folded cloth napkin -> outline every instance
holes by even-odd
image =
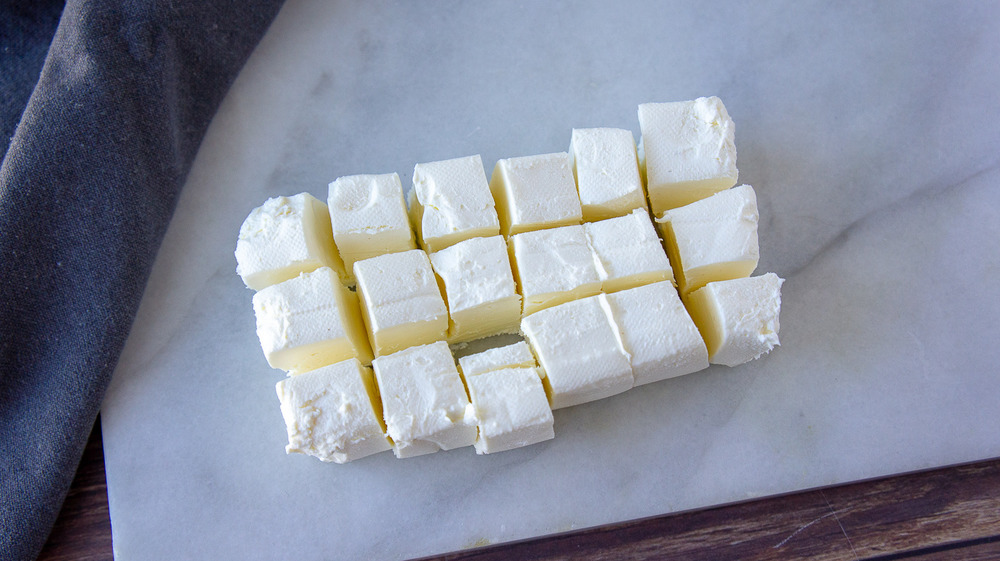
[[[63,8],[60,2],[0,2],[0,59],[4,157],[0,173],[0,560],[22,560],[37,558],[65,498],[105,391],[133,321],[152,264],[180,190],[212,116],[242,65],[277,13],[282,0],[242,0],[135,2],[104,0],[69,0]],[[46,52],[40,76],[38,63]]]

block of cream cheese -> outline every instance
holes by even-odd
[[[395,455],[401,459],[474,444],[477,434],[477,419],[447,343],[440,341],[431,344],[413,347],[388,355],[378,357],[372,362],[382,401],[387,432],[392,441]]]
[[[448,313],[427,254],[423,250],[415,249],[399,253],[392,253],[355,262],[354,269],[364,322],[376,356],[395,352],[408,347],[445,339],[448,327]]]
[[[478,436],[474,444],[477,454],[489,454],[526,446],[554,438],[554,420],[539,373],[535,367],[495,370],[467,378],[468,390],[478,421]]]
[[[772,272],[761,276],[713,282],[687,296],[685,302],[706,343],[711,363],[734,366],[751,361],[768,352],[779,343],[779,317],[781,300],[780,293],[783,280]]]
[[[329,184],[328,206],[332,224],[332,233],[344,263],[347,276],[351,275],[354,262],[383,254],[404,251],[416,248],[415,240],[408,216],[400,179],[396,173],[379,175],[358,175],[341,177]]]
[[[468,341],[495,334],[517,332],[521,311],[521,297],[517,292],[504,237],[497,235],[465,240],[430,255],[430,260],[436,273],[443,283],[449,314],[448,340],[452,343]]]
[[[573,129],[569,151],[577,184],[584,221],[593,221],[624,215],[635,209],[646,208],[645,195],[639,173],[635,140],[631,131],[612,128],[591,128],[587,129]]]
[[[330,267],[344,278],[344,267],[334,243],[329,213],[326,205],[307,192],[289,197],[271,198],[248,215],[241,227],[235,253],[238,273],[247,287],[256,290],[293,278],[304,272],[310,272],[320,267]]]
[[[743,185],[714,195],[686,206],[668,211],[657,219],[670,259],[679,290],[682,296],[711,282],[749,276],[757,266],[759,255],[757,228],[759,219],[755,193],[750,185]]]
[[[354,293],[343,286],[335,271],[324,267],[283,282],[264,288],[254,295],[253,300],[258,336],[268,362],[271,366],[297,374],[355,357],[363,362],[370,362],[372,356],[362,321],[358,300]]]
[[[607,293],[664,280],[673,280],[671,265],[647,211],[643,207],[623,216],[587,223],[583,225],[589,243],[593,251],[602,285],[602,291]]]
[[[513,344],[490,349],[474,354],[459,358],[460,371],[466,379],[470,377],[487,372],[508,368],[533,367],[538,365],[527,343],[523,341],[519,341]]]
[[[635,386],[687,374],[709,367],[708,352],[697,327],[689,315],[671,282],[663,281],[621,291],[607,296],[613,316],[621,334],[625,349],[630,354]]]
[[[735,185],[738,177],[734,136],[734,124],[721,100],[715,96],[682,102],[641,104],[638,109],[643,148],[642,155],[648,195],[652,212],[657,216],[664,211],[688,204]]]
[[[416,164],[413,175],[413,188],[409,197],[411,219],[416,228],[421,246],[429,252],[438,251],[465,239],[498,235],[500,231],[498,216],[480,156],[476,155],[436,162]]]
[[[606,295],[600,294],[566,303],[531,314],[522,319],[522,331],[544,372],[544,381],[552,409],[571,406],[611,396],[626,391],[634,385],[629,355],[624,348],[619,331],[612,318]]]
[[[573,175],[571,162],[568,154],[563,152],[551,154],[502,159],[497,162],[490,181],[490,188],[497,205],[502,234],[509,236],[522,232],[582,222],[582,208]]]
[[[276,389],[288,436],[286,452],[307,454],[326,462],[344,463],[391,449],[383,424],[381,406],[372,372],[354,358],[285,379],[277,383]]]
[[[583,225],[572,225],[544,230],[526,232],[512,236],[508,242],[509,251],[523,302],[524,315],[567,301],[596,294],[601,290],[601,280]]]

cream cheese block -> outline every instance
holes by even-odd
[[[544,382],[552,409],[572,406],[608,397],[625,391],[634,386],[629,354],[625,351],[618,328],[614,322],[606,295],[599,294],[546,309],[527,316],[521,321],[521,329],[544,373]]]
[[[779,317],[781,301],[780,290],[784,281],[772,272],[761,276],[713,282],[687,296],[685,302],[707,345],[710,362],[731,367],[751,361],[767,353],[779,344]]]
[[[720,192],[712,196],[689,205],[668,211],[657,219],[673,268],[678,288],[682,296],[711,282],[749,276],[757,266],[759,255],[757,228],[759,217],[755,194],[752,186],[745,185]]]
[[[646,384],[699,371],[709,366],[708,351],[696,325],[689,315],[671,282],[663,281],[621,291],[607,296],[612,314],[621,334],[624,346],[630,357],[635,386]]]
[[[507,243],[523,303],[523,314],[526,315],[571,300],[597,294],[601,288],[601,279],[583,225],[573,225],[543,230],[526,232],[512,236]]]
[[[392,253],[359,261],[354,264],[354,270],[364,323],[376,356],[393,353],[412,346],[445,339],[448,327],[448,313],[427,254],[423,250],[416,249],[398,253]]]
[[[289,197],[277,197],[269,199],[261,206],[253,209],[241,226],[235,253],[238,273],[247,287],[256,290],[293,278],[304,272],[310,272],[320,267],[331,267],[341,277],[345,276],[343,264],[334,244],[329,213],[326,205],[307,192]]]
[[[504,237],[498,235],[465,240],[429,255],[434,270],[443,283],[449,315],[448,340],[452,343],[467,341],[495,334],[517,332],[521,311],[521,297],[517,292]]]
[[[582,209],[572,171],[572,164],[566,152],[504,159],[499,160],[496,164],[490,180],[490,189],[496,202],[502,233],[507,236],[533,230],[580,223],[582,219]]]
[[[357,261],[388,253],[399,252],[417,248],[405,204],[401,182],[396,173],[378,175],[358,175],[341,177],[329,184],[328,203],[332,226],[332,234],[342,257],[347,275],[352,275],[353,264]]]
[[[646,207],[643,184],[639,173],[635,140],[631,131],[613,128],[590,128],[586,129],[573,129],[569,151],[582,207],[583,221],[593,221],[624,215],[635,209]]]
[[[487,454],[519,448],[554,438],[554,418],[539,374],[534,366],[490,371],[466,379],[470,396],[478,421],[478,436],[474,445],[477,454]]]
[[[429,252],[436,252],[465,239],[498,235],[500,231],[498,216],[480,155],[434,162],[416,164],[413,174],[413,188],[409,197],[411,219],[416,228],[421,246]]]
[[[392,449],[383,427],[381,404],[371,370],[353,358],[277,382],[276,389],[288,436],[287,453],[300,453],[313,456],[325,462],[343,463]]]
[[[738,177],[736,163],[735,126],[721,100],[715,96],[688,101],[667,103],[649,103],[638,106],[638,116],[641,130],[642,158],[640,164],[643,168],[651,210],[656,216],[666,210],[686,205],[735,185]]]
[[[671,265],[647,211],[643,207],[623,216],[584,224],[584,229],[595,258],[603,292],[608,293],[663,280],[673,280]]]
[[[533,367],[538,365],[527,343],[522,340],[512,344],[485,350],[478,353],[465,356],[458,359],[460,370],[465,379],[487,372],[508,368]]]
[[[373,357],[366,337],[356,296],[341,284],[339,277],[332,269],[324,267],[283,282],[264,288],[255,294],[252,301],[256,317],[257,334],[266,358],[270,366],[297,374],[352,358],[367,362]]]
[[[477,419],[447,343],[440,341],[431,344],[413,347],[391,354],[378,357],[372,362],[383,406],[383,411],[387,432],[393,443],[393,450],[397,458],[411,457],[475,444],[477,434]]]

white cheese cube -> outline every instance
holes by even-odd
[[[567,152],[503,159],[497,162],[490,181],[490,187],[497,206],[502,234],[509,236],[527,231],[572,224],[579,224],[582,220],[582,209],[572,171],[572,165]]]
[[[300,453],[313,456],[325,462],[344,463],[392,448],[386,437],[382,419],[381,402],[378,396],[372,372],[354,358],[279,381],[276,388],[288,436],[287,453]]]
[[[569,302],[532,314],[522,319],[521,329],[545,374],[544,381],[552,409],[571,406],[611,396],[625,391],[633,387],[633,376],[628,353],[624,349],[617,326],[612,319],[606,295],[599,295]]]
[[[512,236],[508,242],[516,277],[523,300],[523,311],[525,315],[571,300],[597,294],[601,288],[601,280],[583,225],[572,225],[556,228],[522,233]]]
[[[436,162],[416,164],[413,175],[413,187],[409,199],[412,222],[416,227],[421,246],[429,252],[435,252],[468,238],[498,235],[500,231],[498,216],[480,156],[476,155]]]
[[[267,361],[272,367],[287,370],[294,375],[351,358],[369,362],[372,358],[356,295],[343,286],[334,271],[324,267],[261,290],[254,295],[253,300],[258,336]]]
[[[533,367],[537,365],[536,361],[527,343],[523,341],[509,345],[490,349],[460,358],[459,361],[460,371],[466,379],[487,372],[508,368]]]
[[[448,313],[427,255],[423,250],[414,249],[409,251],[387,254],[356,262],[354,269],[364,322],[376,356],[395,352],[408,347],[445,339],[448,327]]]
[[[641,104],[638,109],[643,149],[642,162],[645,172],[647,191],[652,211],[656,216],[668,209],[686,205],[735,185],[738,177],[734,136],[734,124],[721,100],[715,96],[682,102]]]
[[[733,366],[745,363],[767,353],[779,343],[780,290],[783,280],[772,272],[761,276],[713,282],[687,296],[685,303],[706,342],[711,363]]]
[[[304,272],[310,272],[320,267],[329,267],[335,270],[342,279],[345,275],[344,267],[334,244],[329,213],[326,205],[307,192],[289,197],[271,198],[250,213],[242,224],[235,252],[238,273],[247,287],[256,290],[293,278]]]
[[[658,221],[673,268],[679,290],[682,296],[711,282],[749,276],[757,266],[759,255],[757,228],[759,218],[755,194],[750,185],[743,185],[714,195],[686,206],[667,211]]]
[[[635,209],[646,208],[645,195],[638,167],[636,145],[631,131],[612,128],[591,128],[587,129],[573,129],[569,151],[577,184],[584,221],[593,221],[624,215]]]
[[[400,179],[396,173],[379,175],[358,175],[341,177],[329,184],[328,202],[334,239],[342,257],[347,275],[351,276],[354,262],[383,254],[404,251],[416,248],[415,240],[408,216]]]
[[[687,374],[709,367],[708,352],[698,329],[685,308],[672,284],[666,281],[634,288],[607,295],[614,320],[619,328],[626,351],[630,354],[635,386]]]
[[[426,345],[413,347],[388,355],[378,357],[372,362],[382,401],[387,432],[392,441],[395,455],[401,459],[474,444],[477,434],[477,419],[447,343],[441,341]]]
[[[603,292],[607,293],[664,280],[673,280],[671,265],[651,220],[644,207],[624,216],[583,224],[586,235],[595,256]]]
[[[554,438],[554,418],[539,374],[535,367],[495,370],[467,378],[469,394],[478,419],[478,437],[474,444],[477,454],[489,454],[526,446]]]
[[[485,238],[471,238],[432,254],[430,260],[436,273],[443,283],[447,301],[449,317],[448,340],[453,343],[472,340],[494,334],[517,332],[521,310],[521,297],[517,293],[506,245],[502,235]]]

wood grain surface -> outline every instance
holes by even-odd
[[[494,545],[424,559],[445,561],[542,560],[632,560],[805,559],[824,560],[860,559],[886,561],[903,559],[934,560],[975,560],[1000,559],[1000,459],[775,497],[749,502],[622,523],[508,544]],[[98,419],[59,519],[39,560],[105,561],[113,559],[100,427]]]

